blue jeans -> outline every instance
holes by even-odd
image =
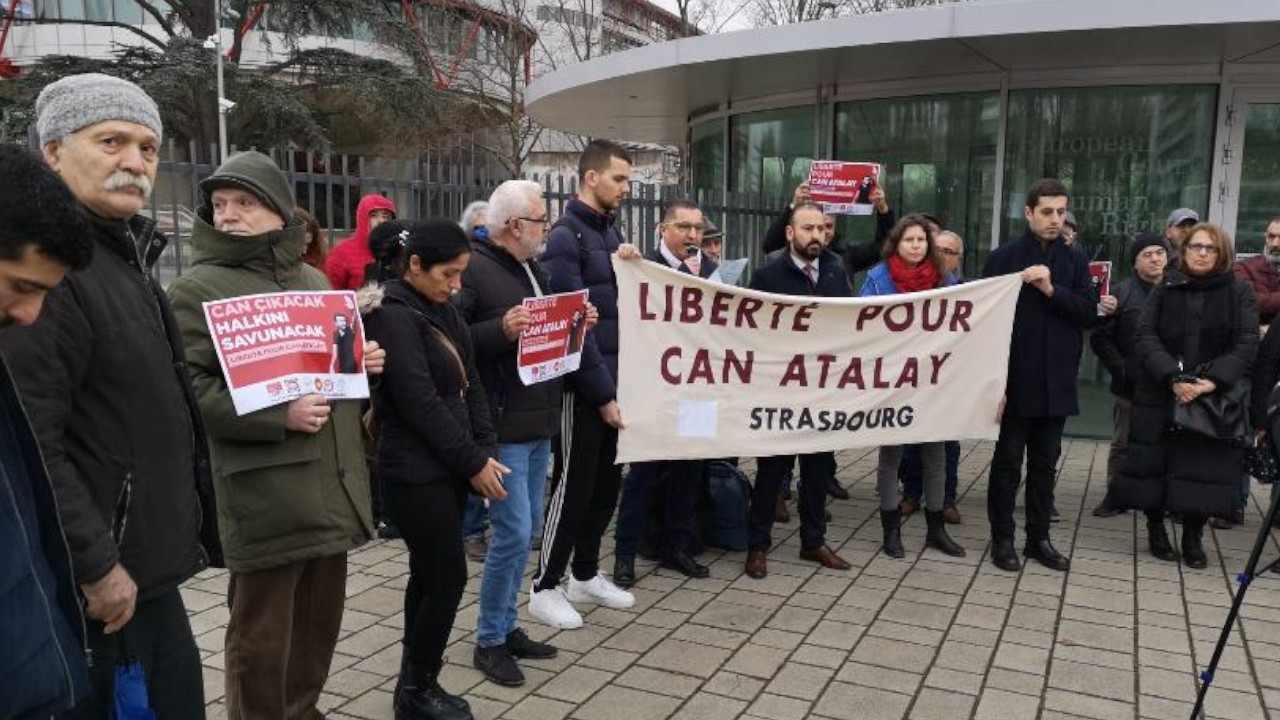
[[[468,494],[461,526],[462,539],[465,540],[482,537],[489,523],[489,517],[482,497],[474,494]]]
[[[521,582],[528,558],[536,519],[540,517],[550,451],[550,439],[524,443],[499,444],[499,461],[512,471],[505,479],[506,499],[490,501],[489,512],[492,532],[481,581],[477,639],[480,647],[493,647],[504,643],[508,634],[517,628],[517,608]]]
[[[918,445],[910,445],[905,447],[899,471],[903,487],[903,497],[910,498],[919,505],[922,497],[922,487],[923,469]],[[953,506],[957,502],[958,466],[960,451],[959,441],[946,441],[944,445],[945,449],[945,473],[944,506]]]

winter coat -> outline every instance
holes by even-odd
[[[387,360],[378,390],[374,395],[374,407],[382,430],[377,464],[383,482],[407,484],[466,483],[492,459],[497,457],[497,438],[478,370],[469,328],[452,303],[432,303],[402,280],[361,290],[361,308],[369,337],[386,349]]]
[[[1093,287],[1086,257],[1077,249],[1055,240],[1042,249],[1040,241],[1028,231],[1021,238],[1002,245],[990,252],[982,277],[993,277],[1022,271],[1037,264],[1049,266],[1054,293],[1051,299],[1029,284],[1023,286],[1018,297],[1010,348],[1005,412],[1012,417],[1029,418],[1062,417],[1078,414],[1077,376],[1083,345],[1083,330],[1096,322],[1098,297]]]
[[[870,269],[858,294],[859,297],[895,295],[900,293],[893,280],[887,260],[879,263]],[[948,273],[945,277],[945,282],[938,287],[950,286],[958,283],[958,278],[953,274]]]
[[[875,213],[876,231],[874,238],[869,242],[844,246],[842,235],[836,235],[828,249],[840,256],[844,262],[847,273],[851,276],[872,267],[882,259],[883,246],[896,221],[895,214],[891,211],[884,213]],[[786,247],[787,243],[785,230],[794,212],[790,206],[776,217],[767,230],[761,248],[764,254],[768,255]]]
[[[819,258],[818,273],[815,289],[810,289],[806,275],[795,263],[790,253],[781,253],[754,272],[749,285],[751,289],[786,295],[832,297],[851,297],[852,291],[848,276],[838,256],[828,250]]]
[[[45,718],[68,711],[90,691],[85,649],[85,631],[69,551],[61,528],[54,493],[33,432],[6,367],[0,364],[0,478],[0,649],[0,720],[19,718]]]
[[[614,215],[602,215],[576,197],[566,205],[565,211],[548,235],[546,249],[541,259],[542,267],[548,272],[552,293],[562,293],[588,289],[590,302],[598,309],[599,321],[588,335],[588,344],[595,344],[604,359],[608,372],[607,378],[600,374],[580,375],[569,380],[572,388],[585,397],[615,397],[618,367],[619,335],[616,280],[610,259],[623,241]]]
[[[1250,415],[1251,425],[1255,430],[1262,429],[1271,430],[1267,411],[1270,404],[1272,392],[1280,378],[1280,328],[1275,333],[1268,329],[1260,342],[1256,359],[1251,374],[1251,404]]]
[[[508,310],[536,294],[528,273],[507,250],[485,238],[475,237],[470,261],[462,277],[463,288],[457,297],[459,311],[469,326],[478,368],[500,443],[523,443],[552,437],[559,427],[565,378],[561,377],[527,386],[520,379],[517,367],[518,340],[509,340],[503,331],[503,319]],[[598,385],[608,385],[607,370],[597,348],[589,343],[585,348],[579,373],[604,373],[603,382],[585,384],[588,389]],[[550,294],[548,278],[536,260],[529,260],[527,266],[536,277],[543,294]],[[596,406],[607,403],[612,397],[593,397],[586,400]]]
[[[1233,268],[1234,275],[1251,286],[1256,298],[1261,325],[1269,325],[1280,310],[1280,272],[1267,258],[1264,253],[1236,263]]]
[[[381,195],[371,194],[363,197],[358,205],[356,215],[356,230],[354,234],[345,238],[332,248],[326,259],[325,271],[332,289],[357,291],[362,286],[366,268],[374,259],[369,245],[370,215],[374,210],[388,210],[395,216],[396,208],[393,201]]]
[[[168,288],[183,335],[190,374],[210,435],[221,534],[228,567],[236,572],[250,572],[345,552],[368,542],[373,533],[367,468],[364,461],[360,401],[331,401],[332,415],[318,434],[287,430],[288,404],[280,404],[240,416],[236,411],[202,310],[202,302],[284,291],[329,291],[325,276],[302,262],[299,255],[306,239],[305,225],[297,221],[283,229],[252,237],[232,236],[213,229],[207,206],[196,217],[191,241],[194,254],[192,268]]]
[[[1227,271],[1193,281],[1175,270],[1150,291],[1137,327],[1136,351],[1144,369],[1137,379],[1130,424],[1128,453],[1117,478],[1114,495],[1119,506],[1158,509],[1231,518],[1238,502],[1242,450],[1225,441],[1212,440],[1196,434],[1172,429],[1174,402],[1172,382],[1181,371],[1209,378],[1223,391],[1242,381],[1248,383],[1258,343],[1257,309],[1252,290]]]
[[[1132,399],[1137,379],[1142,372],[1141,359],[1136,349],[1137,329],[1141,314],[1152,285],[1134,274],[1114,286],[1112,294],[1117,300],[1116,312],[1102,320],[1092,333],[1090,339],[1090,347],[1111,375],[1110,390],[1113,395],[1126,399]]]
[[[140,602],[172,590],[206,566],[207,554],[200,544],[202,521],[199,483],[208,484],[208,446],[184,367],[182,343],[167,299],[148,274],[167,242],[146,218],[111,222],[94,216],[95,252],[89,268],[69,274],[47,297],[38,321],[29,327],[11,327],[0,335],[0,344],[39,441],[55,493],[79,585],[99,580],[119,562],[138,586]]]

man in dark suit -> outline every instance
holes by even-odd
[[[706,461],[699,460],[634,462],[624,481],[615,534],[615,557],[614,582],[621,587],[630,587],[635,581],[634,561],[640,535],[644,527],[653,490],[658,488],[663,494],[663,566],[676,570],[689,577],[706,578],[710,571],[689,555],[695,541],[693,523],[698,491],[706,475]],[[716,262],[701,252],[701,242],[706,223],[700,208],[689,200],[674,200],[667,205],[658,229],[661,241],[642,257],[646,260],[709,280],[718,271]],[[625,245],[619,248],[619,258],[636,259],[640,254],[633,246]]]
[[[1099,299],[1093,289],[1086,256],[1060,240],[1068,203],[1067,188],[1057,179],[1035,181],[1026,194],[1024,214],[1028,226],[1021,237],[992,250],[984,269],[984,278],[1020,272],[1024,285],[1018,298],[1011,340],[1005,402],[991,468],[988,495],[988,514],[992,530],[991,561],[1002,570],[1017,571],[1021,566],[1014,548],[1016,491],[1025,454],[1026,458],[1026,540],[1024,555],[1053,570],[1066,571],[1070,562],[1050,543],[1049,532],[1056,464],[1060,454],[1062,433],[1067,417],[1078,413],[1077,376],[1083,345],[1083,330],[1096,322]]]
[[[826,248],[823,210],[816,204],[806,202],[795,205],[786,231],[788,251],[778,255],[754,273],[750,285],[752,289],[779,294],[826,297],[850,297],[852,293],[850,281],[839,256]],[[825,499],[827,482],[835,473],[834,452],[822,452],[799,455],[801,472],[799,511],[801,523],[801,558],[817,562],[825,567],[844,570],[851,566],[825,545]],[[769,548],[779,486],[795,460],[793,455],[757,458],[757,471],[748,523],[749,543],[746,571],[750,577],[760,579],[767,575],[767,553]]]

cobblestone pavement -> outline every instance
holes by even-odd
[[[584,629],[557,632],[521,617],[527,631],[560,647],[557,660],[523,663],[528,683],[514,690],[489,683],[470,665],[481,565],[470,563],[471,578],[455,627],[441,684],[453,692],[465,692],[477,718],[616,720],[795,720],[806,717],[839,720],[938,719],[1188,718],[1196,690],[1193,669],[1205,666],[1230,604],[1234,575],[1242,569],[1259,524],[1267,489],[1255,485],[1247,526],[1227,531],[1205,529],[1210,569],[1195,572],[1148,556],[1142,522],[1132,514],[1101,520],[1088,513],[1104,492],[1106,444],[1078,441],[1065,444],[1057,500],[1063,519],[1052,529],[1056,546],[1073,557],[1069,574],[1055,573],[1032,563],[1017,574],[1002,573],[986,561],[985,485],[992,443],[966,443],[960,466],[963,524],[951,529],[970,554],[957,560],[923,549],[923,517],[915,514],[903,529],[908,558],[896,561],[877,554],[880,533],[874,490],[875,451],[842,452],[839,477],[854,497],[832,503],[828,540],[855,567],[849,572],[829,571],[799,560],[797,523],[776,527],[768,579],[754,582],[742,573],[744,553],[711,551],[700,558],[711,567],[710,579],[694,580],[641,563],[633,610],[590,609]],[[391,720],[391,691],[399,664],[402,592],[407,580],[407,554],[401,542],[376,542],[352,554],[343,631],[321,706],[330,719]],[[1252,588],[1208,701],[1208,717],[1236,720],[1280,718],[1280,576],[1266,576]],[[211,718],[222,718],[226,573],[209,570],[185,586],[184,595],[203,658]]]

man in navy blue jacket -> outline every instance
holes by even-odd
[[[46,717],[69,710],[90,691],[85,652],[85,630],[74,582],[71,560],[50,481],[34,436],[6,365],[0,360],[0,720]],[[40,159],[15,145],[0,147],[0,325],[31,325],[39,314],[47,291],[60,282],[67,270],[86,267],[92,256],[92,232],[72,193]]]
[[[814,203],[805,202],[795,206],[787,229],[788,251],[778,255],[754,273],[750,283],[752,289],[779,294],[827,297],[851,297],[852,289],[840,257],[826,248],[823,210]],[[827,482],[835,473],[834,452],[820,452],[799,455],[801,472],[799,511],[801,523],[801,558],[814,561],[828,568],[845,570],[851,567],[825,544],[825,501]],[[752,493],[751,511],[748,520],[748,554],[744,570],[751,578],[759,579],[767,576],[767,553],[771,544],[771,534],[780,484],[793,465],[795,455],[757,458],[757,477]]]
[[[590,302],[597,308],[600,319],[586,341],[597,346],[606,362],[594,372],[579,371],[570,376],[571,391],[566,393],[560,432],[563,473],[554,480],[555,487],[547,510],[538,568],[530,595],[529,612],[535,619],[556,628],[570,629],[582,626],[582,617],[569,602],[598,604],[617,609],[632,607],[635,598],[598,572],[601,540],[615,511],[621,480],[621,468],[614,464],[619,429],[624,423],[616,400],[617,358],[619,345],[617,291],[610,258],[622,242],[614,214],[629,191],[631,160],[624,147],[607,140],[593,140],[584,151],[579,160],[579,191],[550,233],[541,262],[555,294],[588,289]],[[572,572],[567,591],[559,586],[572,557]],[[611,398],[604,405],[595,406],[583,398]]]
[[[1008,376],[1000,432],[992,461],[988,494],[988,514],[993,536],[991,559],[998,568],[1016,572],[1021,566],[1014,548],[1016,491],[1025,452],[1027,460],[1026,495],[1026,543],[1023,554],[1054,570],[1065,571],[1070,563],[1050,542],[1049,533],[1054,478],[1066,418],[1078,413],[1077,376],[1083,345],[1083,330],[1096,322],[1099,299],[1092,288],[1087,259],[1079,250],[1059,241],[1068,206],[1067,188],[1057,179],[1041,179],[1032,184],[1026,195],[1024,214],[1028,227],[1020,238],[991,251],[984,269],[984,278],[1020,272],[1024,283],[1018,299],[1010,347]]]

